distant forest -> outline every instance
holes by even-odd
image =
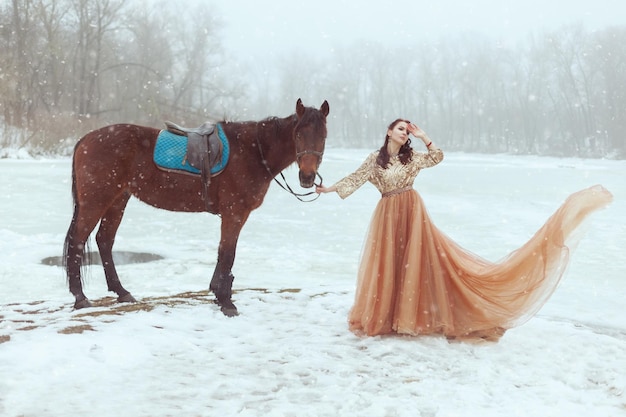
[[[583,25],[567,26],[549,33],[529,34],[526,40],[512,47],[478,35],[450,37],[403,47],[365,41],[337,48],[330,57],[316,56],[302,52],[286,51],[279,62],[243,63],[225,51],[219,35],[220,19],[207,5],[167,10],[167,2],[146,2],[115,0],[4,0],[0,4],[0,147],[25,147],[36,153],[62,152],[88,130],[108,124],[128,122],[162,127],[164,119],[195,126],[207,120],[249,120],[293,114],[296,99],[302,98],[306,105],[319,106],[325,98],[330,104],[328,147],[379,147],[388,123],[398,117],[414,118],[445,150],[490,153],[528,154],[626,159],[626,25],[590,32]]]

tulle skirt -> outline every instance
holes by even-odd
[[[612,199],[611,193],[601,186],[595,186],[572,194],[527,243],[498,262],[490,262],[462,248],[438,229],[432,222],[417,191],[411,190],[381,198],[374,212],[363,249],[359,271],[354,305],[349,314],[349,328],[357,334],[376,335],[395,333],[414,335],[427,334],[440,334],[453,338],[481,338],[496,340],[508,329],[523,323],[540,309],[556,288],[566,268],[570,255],[572,233],[590,213],[608,204]]]

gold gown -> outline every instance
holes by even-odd
[[[414,335],[427,334],[442,334],[450,338],[480,338],[496,340],[509,328],[522,324],[539,310],[556,288],[569,261],[570,251],[567,239],[590,213],[611,203],[612,193],[598,185],[573,193],[528,242],[498,262],[490,262],[462,248],[437,228],[432,222],[421,198],[411,186],[421,169],[434,166],[443,160],[443,152],[438,149],[423,153],[414,151],[412,161],[404,166],[397,157],[392,157],[388,169],[382,169],[376,162],[377,152],[372,153],[356,171],[335,184],[340,198],[346,198],[367,181],[372,182],[383,195],[373,214],[361,257],[354,304],[349,314],[349,327],[353,332],[372,336],[393,333]]]

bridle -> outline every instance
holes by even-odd
[[[318,157],[321,162],[324,153],[319,151],[308,150],[304,150],[296,153],[296,161],[299,162],[300,158],[304,155],[308,154],[312,154],[318,156]]]
[[[296,193],[289,185],[282,171],[279,173],[284,184],[281,183],[272,172],[264,156],[258,134],[259,130],[257,125],[257,131],[256,140],[262,162],[270,176],[281,188],[296,197],[299,201],[306,202],[312,202],[321,196],[313,191],[305,193]],[[296,162],[299,162],[301,157],[308,154],[312,154],[318,156],[318,167],[322,160],[323,156],[323,152],[311,150],[304,150],[302,151],[296,151]],[[318,170],[316,170],[316,175],[320,180],[319,184],[314,183],[315,186],[321,186],[323,179]],[[317,194],[315,198],[308,200],[301,199],[312,194]]]

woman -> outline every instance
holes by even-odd
[[[592,212],[610,203],[612,194],[599,185],[574,193],[526,244],[498,263],[492,263],[462,248],[433,225],[420,196],[411,186],[421,169],[435,166],[443,160],[443,153],[417,125],[400,118],[389,125],[383,146],[369,156],[356,171],[329,187],[317,186],[316,193],[337,192],[341,198],[346,198],[367,181],[373,183],[382,195],[373,215],[363,250],[359,271],[354,305],[349,314],[349,326],[353,332],[372,336],[393,333],[414,335],[427,334],[442,334],[450,338],[480,338],[497,341],[507,329],[520,324],[538,311],[555,289],[566,267],[569,257],[568,238],[576,227]],[[427,154],[412,150],[409,134],[421,140],[427,148]]]

